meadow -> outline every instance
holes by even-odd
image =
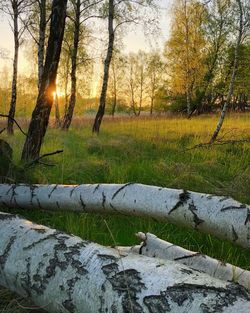
[[[50,127],[43,145],[42,153],[63,149],[63,153],[52,157],[48,160],[56,166],[38,165],[25,170],[19,162],[24,136],[16,130],[14,138],[1,134],[11,145],[14,149],[14,163],[10,175],[17,182],[39,183],[44,184],[118,183],[135,182],[172,188],[178,188],[207,193],[222,195],[229,195],[244,203],[250,203],[250,143],[215,145],[204,148],[191,149],[194,145],[208,141],[216,125],[218,116],[212,115],[195,117],[190,120],[180,117],[105,118],[100,135],[91,135],[91,119],[84,119],[76,118],[69,132],[66,132]],[[224,262],[229,262],[250,270],[250,251],[239,247],[235,247],[231,243],[217,239],[210,235],[201,234],[196,231],[173,225],[159,222],[152,219],[129,217],[121,215],[108,216],[104,215],[45,212],[36,212],[20,210],[15,210],[20,214],[33,221],[106,245],[133,245],[138,243],[134,235],[137,231],[150,232],[164,239],[188,249],[203,253],[219,259]],[[227,115],[220,137],[224,140],[250,138],[250,114],[235,114]],[[4,312],[9,312],[10,295],[5,292],[4,297],[8,300],[0,308]]]

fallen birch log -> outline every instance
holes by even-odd
[[[175,261],[179,263],[184,264],[195,270],[197,270],[224,281],[230,281],[235,282],[240,284],[250,290],[250,272],[248,271],[228,263],[225,263],[218,260],[210,257],[206,255],[188,250],[181,247],[160,239],[156,236],[150,233],[144,233],[140,232],[136,235],[143,242],[139,245],[132,247],[116,247],[122,253],[134,253],[141,254],[146,256],[155,258],[159,258],[167,260]]]
[[[152,217],[161,220],[194,228],[200,231],[212,234],[220,238],[229,240],[244,247],[250,248],[250,206],[242,204],[228,197],[217,196],[182,190],[170,189],[131,183],[123,185],[112,184],[82,185],[71,186],[65,185],[16,185],[0,184],[0,206],[5,206],[13,208],[39,209],[50,210],[61,210],[85,212],[112,213],[121,213],[129,215],[146,216]]]
[[[141,313],[163,313],[167,312],[180,313],[188,312],[193,313],[215,312],[228,313],[245,313],[250,311],[250,295],[246,289],[240,285],[223,282],[175,262],[133,254],[120,254],[114,249],[105,247],[31,222],[14,215],[4,213],[0,213],[0,284],[24,297],[30,297],[34,303],[52,313],[92,313],[103,312],[122,313],[128,312]]]

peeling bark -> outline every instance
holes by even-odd
[[[163,188],[132,183],[122,184],[85,184],[76,186],[68,185],[18,185],[0,184],[0,205],[16,208],[56,210],[60,210],[86,212],[99,213],[120,213],[135,216],[149,216],[164,221],[193,228],[206,233],[212,234],[220,238],[229,240],[246,248],[250,248],[250,232],[249,205],[242,204],[228,197],[217,196],[182,190]]]
[[[127,252],[138,253],[150,257],[159,258],[174,261],[188,266],[193,269],[206,273],[213,277],[217,278],[224,281],[231,281],[236,282],[240,284],[250,290],[250,272],[233,265],[219,261],[220,260],[215,259],[197,252],[190,251],[158,238],[154,235],[150,233],[145,234],[140,232],[136,235],[142,241],[141,245],[133,247],[120,247],[119,251],[123,252]]]
[[[179,313],[189,312],[194,313],[236,313],[247,313],[250,309],[250,295],[245,288],[236,284],[226,283],[172,261],[151,258],[144,256],[131,254],[121,255],[114,249],[101,246],[41,225],[37,225],[15,215],[0,213],[0,284],[22,296],[31,298],[34,303],[52,313],[78,313],[83,312],[90,313],[103,312],[129,313],[162,313],[166,312]]]

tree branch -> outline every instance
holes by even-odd
[[[21,127],[15,119],[8,115],[2,114],[0,114],[0,117],[3,117],[11,119],[17,126],[19,129],[23,134],[24,135],[27,137],[28,135],[23,131]]]

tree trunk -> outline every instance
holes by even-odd
[[[146,256],[164,259],[178,262],[179,263],[184,264],[195,270],[197,270],[206,273],[211,276],[219,279],[225,281],[231,281],[236,282],[249,289],[250,287],[250,272],[233,265],[219,261],[210,257],[197,252],[190,251],[165,241],[158,238],[154,235],[149,233],[138,233],[137,236],[143,243],[139,246],[131,247],[127,252],[132,252],[139,253]]]
[[[65,81],[64,88],[64,112],[63,116],[65,116],[66,113],[68,108],[68,82],[69,74],[70,70],[69,72],[70,62],[70,56],[68,55],[67,54],[66,67]]]
[[[235,48],[234,59],[232,74],[228,92],[226,101],[224,104],[219,121],[215,130],[211,138],[210,143],[212,143],[216,140],[224,121],[227,109],[230,103],[231,99],[233,93],[235,80],[238,67],[239,59],[239,49],[241,42],[243,34],[243,11],[242,7],[241,0],[236,0],[238,4],[239,8],[240,15],[239,18],[239,31],[237,41]]]
[[[14,123],[13,118],[15,118],[16,103],[17,95],[17,79],[18,65],[19,45],[19,38],[18,17],[18,5],[17,1],[13,1],[12,4],[13,13],[14,31],[14,53],[13,66],[12,87],[11,97],[9,113],[8,112],[9,117],[7,123],[7,133],[12,136],[14,132],[13,127]]]
[[[115,67],[114,63],[112,67],[113,79],[113,101],[111,115],[114,117],[117,104],[117,85],[116,78]]]
[[[154,96],[151,96],[151,100],[150,109],[150,115],[154,114],[153,113],[154,101]]]
[[[113,20],[114,22],[114,0],[109,0],[109,18],[108,16],[109,22],[108,28],[109,34],[109,41],[107,53],[104,65],[104,74],[102,88],[99,107],[95,119],[92,130],[93,133],[99,133],[102,120],[105,112],[106,98],[108,84],[109,76],[109,69],[112,58],[114,41],[115,36],[114,29]]]
[[[13,151],[10,145],[4,140],[0,139],[0,182],[3,183],[8,181],[9,170],[10,170],[12,162],[13,155]]]
[[[60,112],[59,107],[58,96],[56,92],[54,101],[55,111],[55,125],[58,129],[59,128],[61,127],[61,123]]]
[[[40,1],[39,2],[40,17],[39,26],[39,30],[38,49],[38,89],[40,88],[41,84],[43,71],[44,63],[45,40],[46,32],[46,24],[47,26],[46,17],[46,0],[42,0]]]
[[[185,68],[186,74],[186,99],[187,111],[187,115],[190,116],[191,112],[191,98],[190,85],[189,80],[191,79],[190,76],[190,66],[189,61],[190,63],[189,56],[189,41],[190,37],[189,32],[189,24],[187,8],[187,0],[184,0],[185,19],[185,41],[186,59],[186,70]]]
[[[32,118],[29,126],[28,135],[25,142],[22,153],[22,160],[26,161],[32,159],[39,157],[39,155],[43,139],[45,135],[47,128],[52,105],[53,105],[53,93],[56,89],[56,84],[57,70],[60,57],[62,43],[64,32],[66,13],[67,0],[53,0],[52,9],[50,31],[45,63],[43,72],[41,85],[39,91],[36,106],[32,114]]]
[[[214,235],[222,239],[226,239],[249,249],[250,245],[250,206],[242,204],[228,197],[216,196],[188,191],[164,188],[131,183],[123,185],[116,184],[78,185],[74,186],[54,185],[0,185],[0,205],[16,208],[55,210],[60,210],[99,213],[120,213],[135,216],[149,216],[160,220],[193,228],[200,231]]]
[[[74,32],[74,44],[71,59],[71,92],[70,96],[69,105],[65,114],[63,123],[62,128],[64,130],[68,130],[70,126],[72,119],[75,106],[76,98],[76,93],[77,79],[76,75],[77,65],[77,58],[79,41],[80,27],[81,4],[81,0],[77,0],[76,7],[75,15]]]
[[[221,281],[177,263],[165,260],[149,258],[141,255],[126,254],[122,255],[116,249],[108,248],[96,244],[41,225],[37,225],[15,215],[0,213],[0,284],[24,297],[30,297],[34,303],[52,313],[71,312],[78,312],[95,313],[99,312],[134,313],[163,313],[167,312],[178,313],[220,312],[227,313],[247,313],[250,309],[250,295],[245,288],[236,284]]]

